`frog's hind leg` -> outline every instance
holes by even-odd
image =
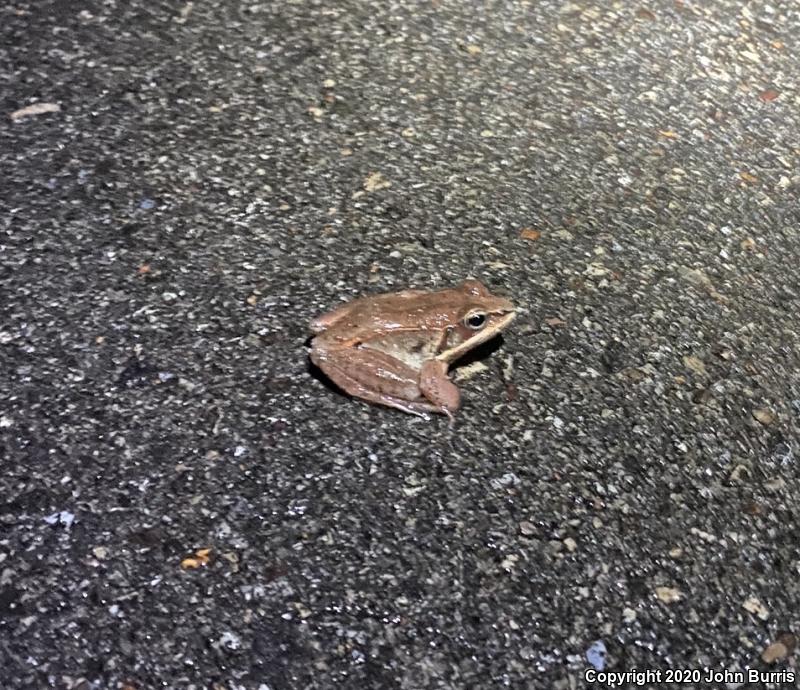
[[[325,373],[337,386],[353,397],[375,404],[393,407],[407,413],[416,415],[425,418],[427,413],[442,413],[441,409],[431,404],[420,401],[411,401],[374,391],[367,388],[343,371],[335,367],[329,367]]]
[[[365,391],[357,396],[361,399],[371,403],[392,407],[400,410],[429,420],[428,413],[439,414],[447,414],[446,409],[440,408],[428,403],[417,401],[408,401],[386,395],[376,394],[370,391]]]
[[[312,360],[337,386],[350,395],[371,403],[393,407],[407,413],[425,417],[427,413],[448,414],[446,410],[425,400],[419,386],[417,371],[411,367],[383,352],[364,349],[355,349],[348,353],[347,361],[340,363],[326,356],[327,353],[312,353]]]
[[[423,395],[433,404],[444,411],[452,418],[452,413],[459,409],[461,397],[459,389],[447,376],[449,366],[446,362],[434,359],[424,362],[420,372],[420,389]]]

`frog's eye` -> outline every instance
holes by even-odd
[[[486,322],[486,314],[482,312],[474,312],[468,315],[467,315],[464,321],[465,325],[472,330],[478,330],[482,328]]]

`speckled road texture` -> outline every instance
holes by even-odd
[[[580,688],[586,669],[798,670],[794,636],[800,635],[798,504],[800,485],[800,204],[800,9],[795,2],[423,2],[12,1],[0,3],[0,492],[0,671],[3,690],[201,688],[230,690]],[[306,328],[311,317],[357,294],[456,284],[471,275],[524,308],[503,341],[461,385],[464,403],[455,426],[349,400],[308,371]],[[38,101],[56,112],[17,112]]]

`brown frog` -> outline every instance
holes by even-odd
[[[460,392],[447,375],[450,364],[474,348],[499,334],[515,318],[515,307],[508,299],[493,295],[478,280],[467,280],[459,287],[435,291],[409,290],[358,298],[314,319],[309,327],[316,336],[312,339],[310,358],[333,382],[347,393],[372,403],[385,405],[422,416],[429,412],[452,416],[460,405]]]

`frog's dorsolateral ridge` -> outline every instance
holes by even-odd
[[[409,290],[359,298],[313,320],[310,327],[315,336],[311,345],[310,359],[338,386],[350,395],[372,403],[395,407],[405,412],[424,416],[428,412],[452,415],[460,405],[460,392],[447,375],[449,365],[466,353],[500,333],[515,318],[515,307],[508,299],[492,295],[480,281],[467,280],[460,287],[436,291]]]

